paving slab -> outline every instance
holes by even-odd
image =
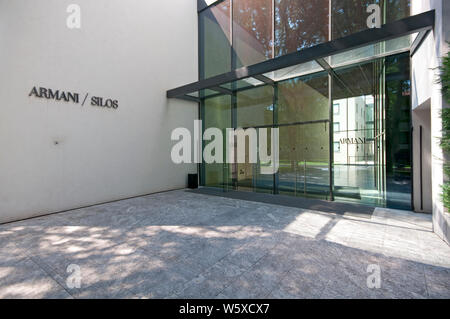
[[[308,202],[309,206],[286,206],[202,194],[180,190],[151,195],[0,225],[0,298],[288,298],[450,298],[450,247],[432,232],[431,216],[404,211],[381,208],[374,209],[372,214],[365,208],[358,214],[357,205],[351,205],[351,211],[347,215],[345,205],[331,205],[324,211],[319,210],[326,203]],[[80,267],[81,287],[70,287],[70,266]],[[380,287],[368,286],[368,279],[373,280],[374,269],[379,269]]]

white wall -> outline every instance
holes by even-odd
[[[440,117],[440,113],[444,105],[441,89],[441,85],[438,81],[439,68],[442,64],[442,58],[448,51],[448,47],[446,43],[446,39],[444,30],[448,30],[449,17],[447,8],[444,13],[444,9],[449,5],[448,0],[416,0],[412,2],[412,14],[416,14],[433,9],[436,9],[436,23],[434,31],[427,39],[412,60],[412,82],[413,90],[412,95],[413,105],[413,109],[418,108],[429,102],[431,109],[431,139],[432,185],[433,219],[434,231],[441,237],[448,240],[448,224],[445,220],[449,215],[445,213],[441,197],[441,187],[444,181],[443,170],[443,154],[439,144],[439,140],[442,135],[442,121]]]
[[[188,172],[197,172],[194,165],[175,166],[170,159],[171,142],[170,133],[174,127],[193,127],[193,121],[198,115],[198,104],[166,99],[166,90],[197,80],[197,23],[196,0],[153,1],[145,0],[0,0],[0,223],[159,191],[185,187]],[[120,104],[118,110],[104,109],[87,104],[83,107],[77,104],[39,99],[27,96],[34,85],[78,92],[83,100],[85,93],[117,99]],[[80,31],[66,28],[66,7],[72,3],[80,4],[82,23]]]

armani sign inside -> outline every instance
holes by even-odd
[[[79,93],[60,90],[56,90],[47,88],[39,87],[33,87],[30,93],[29,92],[29,97],[35,97],[50,100],[69,102],[77,104],[81,103],[80,102],[80,95]],[[92,96],[90,100],[91,106],[96,106],[108,108],[117,109],[119,105],[117,100],[103,98],[103,97]],[[90,94],[86,93],[81,104],[83,107]]]
[[[341,144],[369,144],[374,140],[368,140],[365,138],[342,138],[340,141]]]

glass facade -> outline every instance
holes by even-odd
[[[276,146],[281,166],[276,174],[262,176],[260,168],[268,163],[251,162],[247,155],[245,163],[226,164],[224,147],[224,164],[212,163],[202,164],[201,185],[232,190],[239,190],[362,203],[372,205],[410,209],[412,186],[410,88],[409,54],[410,36],[374,44],[325,58],[334,72],[328,73],[315,61],[279,70],[263,75],[275,82],[270,85],[252,77],[223,85],[230,93],[221,95],[214,91],[200,93],[203,130],[214,127],[221,129],[225,137],[225,128],[254,128],[258,131],[263,128],[279,128],[279,142]],[[200,12],[200,76],[206,78],[304,49],[367,29],[367,8],[373,1],[331,0],[226,0]],[[382,23],[388,23],[409,16],[410,1],[404,0],[375,1],[382,9]],[[204,148],[208,147],[208,142],[204,142]]]
[[[232,5],[233,7],[233,51],[235,55],[235,67],[240,67],[255,64],[271,58],[273,58],[273,37],[272,33],[273,25],[273,15],[272,0],[234,0]]]
[[[201,71],[201,78],[207,78],[230,71],[231,67],[231,0],[226,0],[204,11],[199,14],[199,24],[200,40],[202,44],[200,55],[203,57],[200,65]]]
[[[279,56],[313,46],[325,42],[329,40],[329,0],[309,0],[305,1],[291,0],[275,0],[275,26],[274,30],[275,42],[275,56]]]
[[[367,19],[369,14],[367,12],[369,5],[378,4],[381,10],[382,24],[391,22],[410,16],[410,0],[331,0],[331,19],[332,39],[336,39],[367,29]]]

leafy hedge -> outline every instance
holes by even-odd
[[[443,92],[444,97],[447,102],[450,103],[450,51],[447,56],[448,57],[444,57],[443,61],[443,65],[441,75],[442,86]]]
[[[450,153],[450,109],[445,107],[442,111],[443,133],[441,141],[441,146],[446,155],[447,159]],[[450,52],[443,60],[443,65],[441,71],[441,80],[443,95],[445,100],[450,104]],[[450,164],[446,158],[444,165],[444,174],[447,176],[446,181],[443,186],[443,199],[444,205],[449,212],[450,210]]]

